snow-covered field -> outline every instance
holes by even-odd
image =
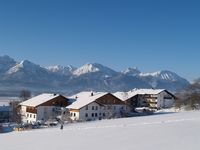
[[[64,130],[60,130],[58,127],[49,129],[42,129],[29,131],[6,133],[8,134],[0,134],[0,149],[3,150],[94,150],[92,149],[99,150],[200,150],[200,111],[195,112],[185,112],[177,113],[159,114],[152,116],[140,117],[128,118],[124,119],[106,120],[93,122],[72,124],[64,126]]]

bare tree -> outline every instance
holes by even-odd
[[[112,105],[107,105],[107,111],[108,117],[107,115],[108,119],[111,119],[116,117],[116,116],[115,112],[113,108],[114,106],[112,108]]]
[[[180,91],[176,93],[176,97],[178,98],[175,103],[175,105],[177,108],[181,108],[183,106],[187,109],[189,110],[194,109],[200,109],[200,79],[197,79],[184,90]]]
[[[28,90],[23,90],[21,91],[20,92],[20,98],[23,102],[24,101],[30,98],[31,96],[31,92]]]
[[[63,124],[64,126],[65,121],[70,122],[72,121],[70,117],[70,113],[69,110],[63,107],[62,106],[61,111],[60,122],[61,126],[60,128],[62,131],[63,128]]]
[[[19,103],[21,102],[18,101],[11,101],[10,104],[12,111],[11,115],[10,118],[11,116],[10,120],[13,122],[20,124],[22,123],[22,119],[21,116]]]

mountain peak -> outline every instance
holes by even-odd
[[[79,68],[74,71],[73,74],[78,76],[84,74],[88,73],[97,72],[99,71],[99,64],[93,63],[95,64],[91,63],[86,63],[86,64]]]
[[[15,65],[16,65],[16,61],[10,57],[6,55],[2,56],[0,56],[0,74],[3,74],[7,71],[12,67]]]
[[[159,71],[151,73],[141,73],[140,75],[145,77],[148,76],[154,77],[164,80],[176,81],[181,79],[177,74],[171,71],[165,70],[161,70],[163,71]]]
[[[35,70],[36,68],[40,68],[40,65],[35,64],[31,62],[28,60],[23,60],[15,66],[15,67],[19,68],[17,69],[23,68],[27,70]]]
[[[51,72],[59,74],[66,75],[72,74],[72,73],[76,68],[76,67],[69,65],[65,66],[57,65],[53,65],[55,66],[50,66],[45,68]]]
[[[3,55],[5,56],[0,56],[0,64],[5,64],[10,63],[15,64],[16,62],[16,61],[7,55]]]
[[[7,71],[7,74],[12,74],[17,72],[23,69],[26,70],[33,71],[40,67],[40,66],[33,63],[27,60],[23,60],[11,68]]]
[[[81,67],[77,69],[72,73],[77,76],[78,76],[89,73],[101,72],[105,74],[107,75],[105,76],[109,76],[113,74],[113,73],[117,73],[115,71],[107,67],[97,63],[87,63]]]
[[[136,67],[130,67],[125,70],[121,72],[123,73],[123,74],[131,76],[135,76],[140,74],[142,72]]]

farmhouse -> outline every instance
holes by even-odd
[[[53,119],[55,119],[60,113],[60,108],[68,106],[70,104],[69,99],[63,96],[58,94],[54,94],[44,93],[25,101],[21,103],[20,102],[20,106],[22,117],[22,122],[27,123],[34,123],[38,121],[38,120],[47,121]]]
[[[119,99],[111,94],[112,93],[96,92],[81,92],[71,97],[72,99],[76,99],[76,101],[67,107],[69,110],[71,115],[71,119],[74,120],[84,121],[93,120],[99,120],[107,118],[118,117],[120,117],[122,112],[125,107],[124,102],[123,102]]]
[[[173,106],[176,97],[171,93],[164,89],[134,89],[127,92],[118,92],[114,93],[114,95],[123,101],[124,101],[127,106],[129,106],[130,111],[132,111],[137,107],[148,107],[152,109],[156,109],[169,108]]]

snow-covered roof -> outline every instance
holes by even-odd
[[[124,101],[134,96],[139,95],[146,95],[144,94],[156,95],[166,90],[164,89],[134,89],[132,90],[131,90],[127,92],[118,92],[114,93],[115,96]]]
[[[101,92],[93,92],[92,91],[93,95],[92,97],[91,92],[83,92],[79,93],[75,95],[74,95],[68,99],[72,99],[75,98],[76,100],[75,102],[65,108],[78,109],[79,109],[93,102],[97,99],[109,93]]]
[[[25,101],[19,104],[22,105],[28,106],[35,107],[51,100],[60,96],[59,94],[46,93],[42,93],[44,94],[41,94],[37,96]]]
[[[113,93],[113,95],[123,101],[124,101],[128,99],[129,99],[129,97],[128,92],[115,92],[117,93]]]

